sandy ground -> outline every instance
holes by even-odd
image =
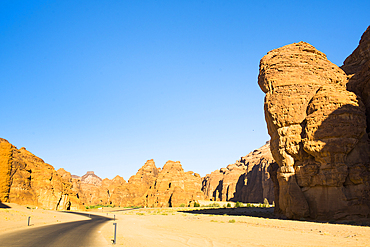
[[[258,208],[218,209],[204,209],[200,211],[183,212],[191,208],[140,209],[121,211],[113,211],[118,209],[105,208],[102,210],[94,210],[90,213],[104,216],[115,217],[116,221],[107,222],[96,234],[101,234],[109,244],[113,238],[113,223],[117,223],[117,241],[116,245],[121,246],[139,247],[144,246],[200,246],[204,247],[211,246],[217,247],[222,246],[370,246],[370,227],[356,226],[341,224],[318,223],[302,221],[296,221],[273,219],[272,209]],[[32,227],[78,220],[89,220],[86,217],[49,210],[37,209],[28,209],[24,206],[13,204],[7,204],[12,207],[8,209],[0,209],[0,226],[1,232],[8,232],[27,227],[27,219],[30,215]],[[246,213],[251,216],[239,216]]]
[[[109,216],[115,215],[117,219],[117,245],[124,246],[198,246],[206,247],[211,246],[327,246],[370,246],[370,227],[323,223],[283,220],[267,218],[272,213],[272,209],[254,209],[250,208],[230,209],[219,209],[216,213],[222,213],[222,210],[226,213],[235,214],[244,210],[263,217],[215,215],[209,210],[205,210],[206,214],[187,213],[179,212],[175,209],[152,209],[148,208],[123,212],[110,212]],[[101,230],[103,235],[108,241],[113,239],[113,221],[105,225]]]
[[[9,208],[0,208],[0,233],[7,231],[13,231],[19,229],[23,229],[29,227],[34,227],[51,224],[68,222],[72,221],[83,220],[88,220],[88,218],[82,216],[71,214],[67,214],[62,212],[42,209],[33,207],[28,207],[19,205],[12,203],[6,203],[5,205],[9,206]],[[30,215],[30,226],[28,226],[28,218]]]

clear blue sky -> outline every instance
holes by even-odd
[[[204,175],[229,164],[264,144],[269,138],[264,120],[263,105],[264,96],[257,83],[259,60],[270,50],[295,42],[306,41],[325,53],[331,61],[340,66],[346,57],[355,49],[362,34],[370,23],[370,1],[90,1],[30,1],[0,0],[0,115],[0,136],[19,148],[24,147],[58,169],[62,167],[73,174],[82,175],[91,169],[100,177],[112,178],[118,174],[127,179],[132,175],[149,159],[153,159],[160,168],[169,160],[180,161],[186,171],[192,170]]]

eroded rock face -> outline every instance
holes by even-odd
[[[364,34],[365,40],[359,43],[365,48],[359,48],[345,61],[344,70],[355,74],[349,76],[339,67],[327,60],[326,56],[309,44],[302,42],[296,43],[279,48],[270,52],[261,59],[258,82],[262,90],[266,93],[265,102],[265,116],[269,133],[271,137],[271,152],[279,167],[276,171],[279,195],[277,211],[285,215],[289,218],[302,218],[309,217],[322,220],[331,219],[353,219],[369,216],[369,164],[370,150],[369,139],[366,133],[366,113],[367,109],[361,98],[369,91],[363,90],[354,90],[359,88],[363,89],[369,80],[367,64],[369,51],[369,41],[368,34]]]
[[[14,147],[7,141],[4,139],[0,139],[0,201],[7,202],[9,201],[9,195],[11,184],[11,177],[13,158],[13,151]]]
[[[140,168],[136,174],[130,177],[126,190],[126,200],[123,202],[130,206],[145,206],[147,203],[147,195],[148,191],[154,184],[158,176],[160,169],[156,167],[155,163],[153,159],[149,160]]]
[[[105,195],[105,198],[103,198],[103,201],[105,205],[119,206],[127,206],[122,204],[121,203],[126,195],[125,191],[126,193],[127,182],[121,177],[117,175],[117,176],[112,179],[113,180],[105,179],[102,182],[101,194]]]
[[[342,67],[341,68],[345,71],[349,78],[349,81],[347,85],[347,89],[355,93],[360,96],[364,103],[366,108],[367,130],[368,134],[370,131],[370,25],[361,38],[359,45],[353,52],[350,56],[346,58]]]
[[[123,207],[134,206],[159,207],[187,205],[196,201],[203,199],[203,195],[201,191],[201,179],[198,174],[191,172],[184,172],[180,162],[169,161],[164,165],[163,169],[157,168],[153,160],[148,160],[138,171],[135,175],[131,176],[127,183],[122,177],[116,176],[113,180],[106,179],[102,180],[90,171],[80,179],[74,179],[74,186],[80,195],[80,199],[84,205],[96,205],[98,204],[119,206]]]
[[[203,199],[203,194],[201,191],[201,178],[198,174],[191,171],[185,173],[179,161],[167,161],[163,168],[159,173],[158,176],[146,194],[146,206],[151,207],[177,207],[182,204],[187,205]]]
[[[43,160],[29,152],[24,148],[18,149],[14,146],[4,139],[0,139],[0,172],[2,173],[0,177],[0,200],[4,202],[11,202],[20,204],[37,206],[42,208],[60,210],[78,209],[79,205],[77,196],[72,190],[72,179],[70,174],[62,169],[57,171],[50,165],[45,163]]]
[[[101,205],[105,203],[107,195],[106,191],[103,190],[102,186],[102,182],[103,180],[99,177],[92,171],[88,171],[87,173],[80,178],[76,179],[74,179],[75,181],[75,187],[78,188],[78,192],[84,205]]]
[[[265,198],[272,203],[274,200],[273,183],[268,172],[269,167],[273,160],[270,150],[270,145],[268,141],[267,144],[243,157],[235,163],[206,175],[203,179],[202,190],[204,193],[206,198],[215,201],[233,201],[263,203]]]

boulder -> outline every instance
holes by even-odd
[[[277,211],[290,218],[311,218],[321,220],[344,220],[368,217],[370,212],[369,193],[369,164],[370,150],[369,139],[366,133],[367,123],[367,115],[366,96],[370,91],[366,91],[366,84],[369,80],[368,68],[370,42],[369,35],[365,33],[359,47],[345,62],[343,70],[328,60],[324,54],[305,42],[294,43],[271,51],[261,59],[258,81],[262,91],[266,93],[264,108],[268,131],[271,138],[271,152],[278,165],[275,173],[278,189],[278,206]]]

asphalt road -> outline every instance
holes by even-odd
[[[0,234],[0,246],[4,246],[41,247],[45,246],[50,247],[80,247],[87,246],[91,247],[96,246],[106,246],[112,244],[107,242],[98,231],[101,226],[108,221],[114,220],[111,218],[90,214],[90,220],[86,220],[64,223],[32,228],[32,227],[9,233]],[[89,214],[73,212],[67,212],[82,215],[89,217]]]

